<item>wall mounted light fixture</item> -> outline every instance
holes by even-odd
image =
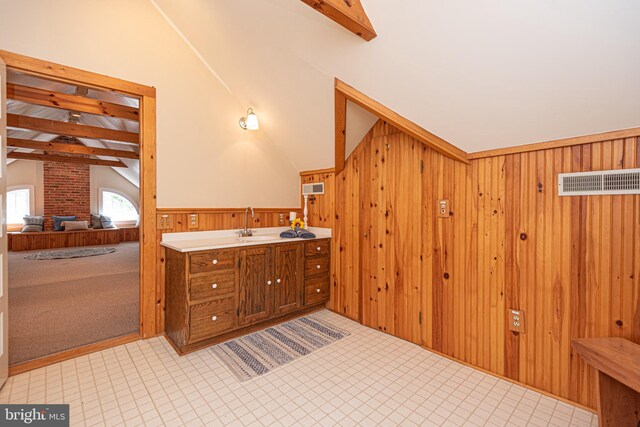
[[[259,124],[257,115],[253,111],[250,107],[247,111],[247,116],[239,119],[239,124],[242,129],[249,130],[259,130]]]

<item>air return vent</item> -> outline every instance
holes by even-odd
[[[622,170],[612,170],[593,172],[567,173],[559,174],[558,186],[560,196],[602,195],[640,194],[640,169],[626,169]]]
[[[321,183],[315,183],[303,184],[303,188],[302,189],[303,195],[325,194],[324,193],[324,182],[319,182]]]

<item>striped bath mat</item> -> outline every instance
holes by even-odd
[[[303,317],[236,339],[219,344],[210,349],[227,365],[235,376],[242,382],[258,376],[338,340],[350,335],[350,333],[327,322],[313,317]]]

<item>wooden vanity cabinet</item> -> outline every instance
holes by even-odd
[[[326,302],[329,297],[329,239],[303,241],[184,253],[167,249],[165,269],[165,331],[177,351],[181,354],[230,338],[231,334],[284,316],[308,310]]]

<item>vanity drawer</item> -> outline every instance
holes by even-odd
[[[235,324],[234,295],[221,299],[192,306],[190,309],[190,318],[189,322],[190,332],[189,342],[191,343],[206,339],[233,329]]]
[[[193,302],[200,300],[220,297],[235,292],[235,270],[227,270],[220,272],[214,273],[203,276],[197,276],[190,279],[189,284],[189,289],[190,301]]]
[[[305,297],[304,301],[305,305],[311,305],[323,302],[329,299],[329,295],[330,281],[328,274],[327,276],[321,276],[312,278],[305,281]]]
[[[328,274],[329,270],[329,256],[323,256],[321,257],[306,258],[305,263],[305,277],[317,276],[324,275]]]
[[[190,256],[190,273],[193,274],[207,272],[213,272],[229,270],[233,270],[236,264],[236,251],[217,251],[207,251],[197,252],[191,255]]]
[[[329,240],[317,240],[305,243],[305,256],[310,257],[308,256],[323,255],[328,255],[329,253],[330,245]]]

